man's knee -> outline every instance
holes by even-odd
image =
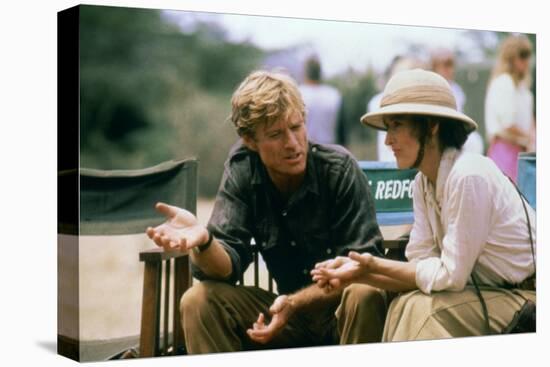
[[[195,284],[184,293],[180,301],[180,311],[182,316],[186,313],[193,312],[193,310],[205,309],[211,304],[213,299],[224,296],[222,295],[229,291],[234,287],[225,283],[213,281],[202,281],[202,282]]]
[[[355,283],[350,285],[344,289],[342,297],[342,304],[346,307],[365,309],[377,309],[385,306],[385,296],[384,291],[368,285]]]
[[[381,340],[386,311],[385,291],[363,284],[352,284],[344,289],[340,306],[336,313],[341,344],[351,344],[373,342],[378,342]]]

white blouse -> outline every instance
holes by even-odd
[[[528,134],[534,121],[533,112],[533,96],[531,92],[523,83],[516,86],[512,78],[509,74],[504,73],[492,80],[488,88],[485,103],[485,123],[487,136],[489,140],[511,126],[514,125]]]
[[[425,293],[442,290],[461,291],[469,280],[473,268],[479,283],[498,286],[507,283],[513,284],[521,282],[534,272],[532,255],[525,212],[518,193],[512,184],[489,158],[476,154],[450,149],[445,150],[442,156],[435,188],[420,171],[416,176],[413,190],[414,222],[406,252],[408,260],[416,263],[416,283],[419,289]],[[536,243],[535,212],[527,203],[534,243]]]

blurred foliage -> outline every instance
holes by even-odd
[[[225,42],[221,34],[210,32],[208,27],[199,27],[191,34],[182,33],[176,26],[166,21],[158,10],[91,6],[80,6],[80,69],[81,95],[80,132],[81,166],[102,169],[130,169],[147,167],[170,159],[194,156],[199,158],[199,178],[201,195],[213,196],[218,187],[224,161],[231,145],[238,139],[226,118],[229,114],[231,93],[245,75],[257,67],[263,55],[262,51],[252,45]]]
[[[80,132],[81,166],[102,169],[130,169],[147,167],[167,160],[193,156],[199,158],[199,196],[213,196],[217,190],[228,151],[238,138],[228,120],[231,94],[242,79],[265,61],[268,53],[248,43],[234,43],[226,41],[225,30],[215,22],[198,22],[191,31],[185,33],[158,10],[83,5],[80,12]],[[326,81],[342,91],[347,147],[360,160],[376,160],[376,131],[362,126],[358,120],[366,111],[367,102],[378,92],[376,73],[371,69],[360,71],[350,69]],[[479,122],[482,135],[484,131],[483,114],[484,97],[498,42],[509,33],[496,33],[496,38],[489,33],[472,31],[470,35],[484,55],[484,63],[457,65],[456,80],[463,88],[467,96],[465,112]],[[299,54],[300,50],[289,47],[285,60]],[[535,47],[535,35],[528,35]]]
[[[462,88],[466,97],[464,108],[464,113],[473,119],[478,123],[478,131],[483,139],[485,140],[485,134],[484,111],[485,97],[491,72],[492,66],[487,63],[461,65],[456,69],[455,76],[455,80]],[[487,144],[484,140],[485,148],[487,148]]]
[[[351,68],[347,72],[332,78],[329,82],[342,92],[343,104],[347,136],[347,147],[354,155],[359,160],[377,160],[376,141],[376,130],[367,128],[360,123],[361,116],[365,114],[367,110],[367,104],[373,96],[378,93],[376,81],[377,77],[373,70],[369,69],[365,72],[359,72]]]

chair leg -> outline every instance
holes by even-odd
[[[256,250],[253,254],[254,270],[254,285],[255,287],[259,287],[259,256],[257,251]]]
[[[167,355],[169,347],[169,317],[170,295],[170,282],[171,264],[171,260],[169,259],[164,261],[164,265],[165,269],[164,274],[164,307],[163,313],[164,317],[163,324],[163,355]]]
[[[160,308],[161,262],[145,262],[144,280],[142,306],[141,334],[140,339],[140,357],[149,357],[153,356],[157,353],[159,345],[158,334],[160,317]]]
[[[173,353],[176,354],[185,347],[185,343],[183,331],[183,326],[181,322],[181,318],[179,306],[180,301],[183,294],[192,284],[192,278],[190,274],[189,260],[188,256],[178,258],[175,260],[174,277],[174,285],[173,314],[174,315],[173,322],[173,337],[174,335],[173,344],[174,344]]]

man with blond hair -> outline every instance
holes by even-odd
[[[368,285],[353,285],[341,291],[325,292],[311,282],[310,272],[315,263],[354,251],[371,253],[381,257],[381,236],[367,179],[350,153],[342,147],[308,143],[305,125],[305,106],[295,82],[288,75],[258,70],[247,77],[233,94],[231,119],[241,140],[229,152],[213,212],[207,227],[201,226],[192,214],[182,209],[159,203],[156,208],[168,218],[161,226],[146,229],[148,236],[167,250],[177,249],[189,253],[192,264],[193,275],[201,281],[183,295],[180,306],[187,350],[189,354],[289,347],[380,341],[385,315],[386,301],[381,291]],[[251,239],[253,239],[277,285],[278,295],[256,287],[234,285],[252,261]]]

